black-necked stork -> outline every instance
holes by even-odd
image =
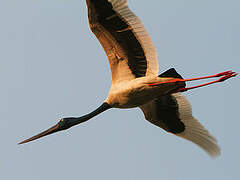
[[[157,126],[162,128],[166,131],[191,141],[199,146],[212,156],[216,156],[220,154],[220,149],[215,138],[192,116],[192,112],[190,104],[181,92],[191,89],[226,80],[237,75],[235,72],[229,71],[210,76],[190,79],[184,79],[172,68],[158,76],[158,60],[156,51],[149,36],[141,22],[129,8],[126,0],[86,0],[88,9],[89,24],[92,31],[98,39],[103,47],[108,58],[111,70],[112,80],[112,84],[108,96],[102,105],[92,112],[81,117],[70,117],[61,119],[56,125],[45,131],[18,144],[22,144],[39,138],[71,127],[88,120],[106,110],[112,108],[129,108],[140,107],[144,114],[147,120]],[[220,77],[218,80],[196,86],[186,88],[184,82],[214,77]]]

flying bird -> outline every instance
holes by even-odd
[[[111,70],[112,80],[112,84],[108,96],[101,106],[92,112],[81,117],[72,117],[62,118],[56,125],[41,133],[19,143],[22,144],[62,130],[65,130],[88,120],[101,113],[111,108],[133,108],[138,107],[142,110],[146,120],[168,132],[188,140],[198,145],[211,156],[216,156],[220,154],[220,149],[215,138],[192,116],[191,106],[185,97],[182,92],[195,88],[223,81],[237,75],[237,73],[231,71],[227,71],[213,75],[197,78],[185,79],[172,68],[158,75],[158,60],[156,51],[150,38],[144,27],[139,19],[129,8],[126,0],[86,0],[88,11],[88,16],[90,29],[95,35],[101,44],[108,58]],[[191,87],[186,87],[186,82],[216,77],[220,77],[217,80]]]

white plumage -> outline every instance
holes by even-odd
[[[177,99],[179,110],[179,112],[180,118],[184,124],[185,125],[185,129],[182,133],[176,134],[178,136],[191,141],[198,145],[202,148],[213,157],[218,156],[220,153],[220,149],[218,145],[217,144],[217,140],[200,124],[192,115],[192,110],[191,105],[184,95],[181,93],[176,93],[171,95]]]
[[[128,66],[128,62],[129,58],[124,49],[119,44],[114,36],[110,33],[108,29],[99,23],[99,20],[96,13],[92,13],[94,6],[91,2],[87,0],[89,12],[89,24],[91,29],[96,36],[103,47],[109,60],[110,65],[112,74],[112,84],[126,80],[131,80],[135,78]],[[146,72],[145,76],[151,75],[156,76],[158,75],[158,60],[156,51],[150,38],[147,32],[138,17],[133,14],[129,9],[126,0],[119,0],[121,1],[113,0],[107,1],[112,4],[113,9],[118,13],[106,18],[106,20],[110,20],[114,18],[119,17],[126,23],[127,21],[128,27],[123,29],[117,30],[113,33],[120,35],[119,36],[127,31],[131,31],[135,36],[141,45],[145,56],[144,60],[147,61],[147,65]],[[135,58],[141,59],[142,53],[138,58],[138,54],[134,54]],[[141,61],[138,61],[138,66],[142,66],[141,65]],[[141,72],[141,67],[137,69]],[[144,68],[144,61],[142,65]]]
[[[218,156],[220,153],[220,149],[215,138],[192,116],[192,109],[190,104],[186,98],[182,93],[176,93],[171,95],[175,98],[178,108],[179,116],[185,127],[184,131],[180,133],[171,133],[173,134],[188,140],[196,144],[202,148],[210,155],[214,157]],[[157,115],[157,111],[159,110],[155,107],[157,106],[155,100],[154,100],[140,107],[144,113],[146,119],[150,122],[166,130],[167,131],[169,131],[168,128],[164,122]],[[166,103],[166,108],[168,108],[168,106]]]
[[[152,42],[149,36],[141,22],[129,9],[126,0],[86,0],[88,9],[89,24],[92,31],[96,36],[104,49],[109,61],[112,77],[112,85],[107,98],[101,106],[89,114],[77,118],[73,117],[65,118],[61,119],[58,124],[47,130],[20,143],[20,144],[28,142],[61,130],[67,129],[73,126],[86,121],[106,110],[110,108],[129,108],[140,107],[148,121],[168,132],[193,142],[202,148],[210,155],[214,157],[220,154],[220,149],[217,144],[216,140],[192,115],[191,105],[184,96],[180,92],[218,82],[221,82],[238,74],[228,71],[210,76],[191,79],[184,79],[172,68],[158,76],[158,60],[156,51]],[[222,77],[215,81],[197,86],[185,88],[185,82],[188,81],[203,79],[214,77]]]
[[[156,51],[152,42],[147,32],[138,17],[134,15],[128,7],[126,0],[109,0],[108,2],[112,4],[113,9],[118,13],[106,18],[110,19],[118,16],[129,25],[127,28],[117,31],[118,34],[127,31],[132,31],[141,45],[145,54],[147,63],[147,70],[145,75],[136,79],[133,75],[127,63],[128,57],[125,52],[107,28],[100,24],[96,14],[89,13],[90,18],[89,22],[92,30],[104,48],[109,60],[110,66],[111,67],[113,84],[106,102],[110,104],[111,106],[119,108],[127,108],[140,106],[144,113],[147,120],[151,122],[156,121],[159,122],[154,124],[168,131],[169,130],[156,113],[158,110],[154,102],[156,98],[161,99],[159,89],[155,93],[155,95],[151,93],[148,87],[144,87],[144,84],[151,83],[160,81],[157,77],[158,73],[158,60]],[[216,141],[192,115],[190,104],[181,93],[180,93],[170,95],[175,98],[178,108],[178,112],[181,120],[185,126],[185,130],[181,133],[175,134],[197,144],[210,154],[210,155],[215,156],[220,153],[220,149],[217,145]],[[139,94],[144,94],[143,91],[147,91],[146,94],[150,94],[150,97],[144,96],[141,100]],[[136,100],[128,93],[132,90],[137,95]],[[92,8],[94,8],[90,1],[88,1],[88,6],[90,13]],[[143,90],[136,92],[140,87]]]
[[[112,2],[113,6],[113,7],[127,23],[131,26],[131,30],[133,31],[141,45],[142,45],[147,61],[148,65],[146,76],[150,75],[157,76],[158,74],[159,69],[158,64],[158,59],[156,50],[148,33],[145,29],[139,18],[133,13],[132,12],[128,7],[126,0],[121,0],[121,6],[118,6],[118,4],[113,3],[117,1],[118,0],[113,0],[108,2]]]

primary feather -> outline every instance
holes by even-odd
[[[108,58],[111,70],[112,78],[112,85],[106,102],[113,107],[122,108],[140,107],[144,113],[146,119],[161,128],[178,136],[186,139],[198,145],[213,157],[221,153],[216,141],[202,125],[193,117],[190,104],[187,100],[181,93],[173,94],[168,94],[181,86],[185,86],[185,83],[180,85],[175,84],[169,85],[163,85],[159,87],[150,87],[146,84],[157,82],[167,81],[170,78],[182,78],[173,68],[158,76],[158,60],[156,51],[152,42],[147,32],[139,19],[129,8],[126,0],[87,0],[89,23],[90,28],[101,44]]]
[[[162,128],[168,132],[188,140],[196,144],[205,150],[210,156],[214,157],[220,155],[220,149],[215,138],[211,134],[192,116],[192,112],[191,105],[182,93],[176,93],[171,95],[163,96],[159,97],[144,105],[140,106],[147,120],[157,126]]]
[[[115,83],[140,77],[151,75],[156,76],[158,73],[158,63],[157,54],[152,42],[147,32],[141,22],[135,14],[129,9],[126,1],[124,0],[116,1],[118,0],[87,0],[88,8],[89,25],[92,31],[96,36],[103,47],[105,51],[108,58],[112,74],[112,79],[113,83]]]

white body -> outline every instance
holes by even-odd
[[[150,86],[148,85],[152,83],[163,82],[168,81],[174,79],[172,78],[162,78],[158,77],[146,76],[147,77],[142,77],[138,78],[128,81],[124,81],[117,83],[113,84],[109,92],[109,94],[106,100],[107,103],[116,108],[132,108],[141,106],[158,97],[161,96],[168,94],[169,91],[176,89],[179,85],[180,84],[172,83],[163,84],[156,86]]]
[[[150,38],[147,32],[144,28],[141,22],[129,9],[126,0],[86,0],[88,8],[89,25],[92,31],[96,36],[101,44],[108,58],[112,76],[112,86],[107,97],[106,102],[113,107],[120,108],[127,108],[140,107],[148,121],[156,125],[173,134],[189,140],[203,148],[206,152],[212,156],[216,156],[220,154],[220,150],[215,139],[210,134],[192,115],[191,106],[184,96],[180,93],[172,94],[167,93],[183,85],[182,84],[174,83],[168,83],[157,86],[150,86],[147,84],[166,81],[170,80],[172,76],[164,78],[158,76],[158,60],[156,51]]]

